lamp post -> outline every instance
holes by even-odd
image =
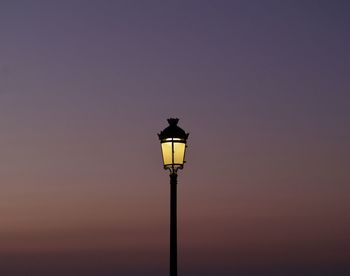
[[[177,186],[177,171],[183,168],[185,161],[185,153],[187,145],[187,139],[190,133],[186,133],[184,130],[177,126],[179,119],[175,118],[168,119],[169,126],[159,133],[158,136],[160,140],[161,146],[164,169],[169,170],[170,174],[170,276],[177,276]]]

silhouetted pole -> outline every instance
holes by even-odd
[[[172,172],[170,175],[170,230],[170,276],[177,276],[177,173]]]
[[[158,135],[161,145],[162,154],[164,169],[169,170],[170,172],[170,276],[177,276],[177,171],[183,169],[185,161],[185,153],[187,146],[187,141],[189,134],[177,125],[179,120],[178,118],[169,118],[168,120],[169,126],[162,130]]]

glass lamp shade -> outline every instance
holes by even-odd
[[[182,168],[185,162],[185,157],[186,143],[183,139],[177,138],[168,138],[161,142],[162,155],[163,159],[164,168],[168,169],[169,168],[173,168],[175,169]]]
[[[184,130],[177,126],[178,119],[169,118],[168,120],[169,126],[162,131],[158,135],[160,140],[162,153],[163,163],[165,169],[169,169],[170,171],[175,172],[179,169],[182,169],[185,162],[185,153],[187,145],[186,146],[187,139],[189,134],[184,132]]]

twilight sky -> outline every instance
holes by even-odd
[[[113,1],[34,1],[0,0],[0,276],[164,276],[168,270],[169,176],[162,168],[159,142],[156,134],[167,125],[166,117],[180,117],[179,125],[190,133],[186,167],[179,175],[178,195],[179,215],[179,273],[184,276],[326,276],[350,276],[350,24],[350,2],[345,0],[327,1],[263,1],[259,0]]]

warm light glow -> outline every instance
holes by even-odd
[[[184,161],[185,148],[185,144],[183,143],[173,143],[174,147],[174,164],[179,164],[183,165]]]
[[[161,144],[162,150],[163,160],[164,166],[173,164],[172,163],[172,142],[165,142]]]
[[[171,139],[173,138],[168,138],[164,140],[167,142],[162,142],[161,144],[163,160],[164,166],[173,166],[173,165],[178,167],[183,165],[184,164],[184,160],[186,145],[183,141],[182,139],[177,138]]]

